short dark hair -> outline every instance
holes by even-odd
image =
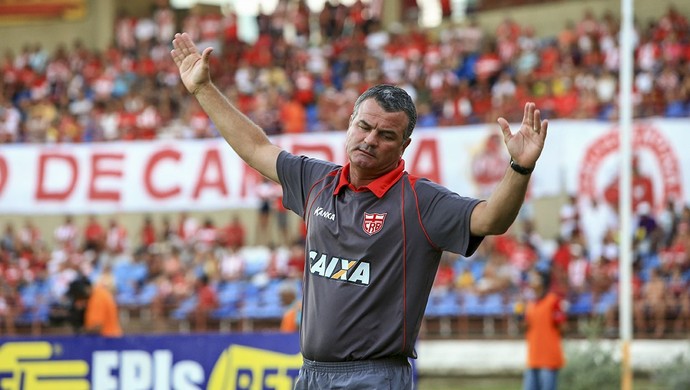
[[[411,135],[416,125],[417,117],[417,113],[415,105],[410,96],[405,90],[399,87],[387,84],[379,84],[368,89],[360,95],[355,103],[353,111],[353,117],[357,115],[360,104],[371,97],[387,112],[404,112],[408,118],[408,124],[403,136],[404,140],[408,139]]]
[[[86,277],[80,275],[73,280],[68,286],[67,295],[71,300],[84,299],[88,299],[90,295],[91,281]]]
[[[541,280],[544,291],[548,291],[551,287],[552,280],[550,268],[541,268],[536,270],[536,272],[539,276]]]

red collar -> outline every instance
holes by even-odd
[[[361,191],[368,190],[375,194],[378,198],[382,198],[385,194],[402,176],[404,172],[404,168],[405,164],[401,158],[396,168],[376,179],[367,185],[357,188],[349,182],[350,165],[349,161],[341,170],[340,177],[332,195],[337,195],[345,186],[355,191]]]

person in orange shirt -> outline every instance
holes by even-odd
[[[296,98],[289,96],[284,96],[280,105],[280,116],[283,123],[283,133],[290,134],[305,133],[307,130],[307,113],[305,108]]]
[[[284,333],[291,333],[298,332],[301,319],[301,300],[298,299],[297,294],[297,288],[290,282],[285,282],[280,286],[279,293],[282,306],[287,308],[283,315],[280,327],[280,331]]]
[[[118,309],[116,302],[111,292],[105,287],[98,284],[92,285],[90,281],[84,277],[80,277],[71,283],[68,293],[73,301],[73,305],[78,312],[83,310],[83,325],[80,331],[87,334],[98,335],[106,337],[121,337],[123,332],[119,322]]]
[[[563,301],[560,296],[549,290],[550,278],[548,273],[532,269],[529,274],[529,282],[534,294],[534,299],[529,301],[525,307],[524,324],[526,328],[527,354],[527,365],[524,375],[523,390],[557,390],[558,371],[565,365],[565,360],[562,345],[562,333],[566,320],[566,315],[563,309]]]

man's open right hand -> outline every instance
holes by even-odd
[[[196,46],[192,41],[190,36],[186,33],[177,33],[172,41],[173,47],[171,55],[180,72],[181,79],[188,91],[195,95],[204,87],[210,84],[209,60],[212,48],[207,48],[200,54]]]

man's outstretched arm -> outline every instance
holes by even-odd
[[[530,174],[520,173],[509,167],[505,175],[487,200],[477,205],[473,211],[471,218],[471,234],[478,236],[483,236],[504,233],[514,221],[524,201],[528,186]],[[534,103],[525,104],[523,120],[520,128],[514,135],[511,131],[508,123],[503,117],[497,119],[501,128],[506,146],[513,162],[523,168],[530,170],[534,168],[544,146],[548,125],[548,120],[541,120],[540,111],[536,108]]]
[[[271,180],[278,182],[276,162],[281,149],[270,142],[264,131],[241,112],[224,96],[212,82],[209,70],[209,59],[213,49],[207,47],[201,54],[187,33],[178,33],[173,40],[173,48],[171,55],[180,72],[181,80],[188,91],[194,95],[204,110],[226,141],[240,157],[250,166]]]

